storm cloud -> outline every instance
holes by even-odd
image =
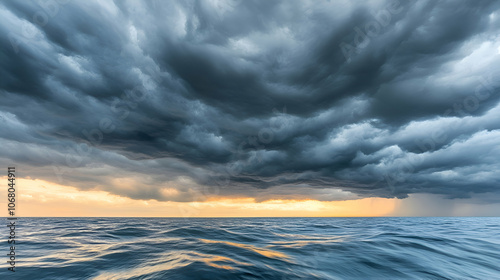
[[[368,197],[404,198],[413,193],[439,194],[449,198],[477,198],[500,202],[500,3],[495,1],[367,1],[356,3],[345,1],[52,1],[44,1],[3,1],[0,5],[0,164],[17,164],[22,175],[68,184],[84,190],[98,189],[133,198],[166,201],[197,201],[212,196],[254,197],[260,200],[275,198],[310,198],[322,200],[341,200]]]

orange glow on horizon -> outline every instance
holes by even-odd
[[[294,200],[275,199],[261,202],[256,202],[254,198],[233,198],[223,197],[215,198],[202,202],[165,202],[153,200],[139,200],[121,196],[98,190],[80,190],[74,187],[57,184],[37,179],[23,178],[17,178],[17,211],[16,216],[25,217],[345,217],[368,216],[386,216],[391,214],[397,206],[397,199],[370,198],[342,201]],[[3,188],[2,195],[6,196],[6,188]]]

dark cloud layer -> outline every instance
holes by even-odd
[[[73,185],[83,189],[101,189],[134,198],[183,201],[202,200],[211,195],[251,196],[263,200],[274,197],[332,200],[366,197],[405,197],[412,193],[442,194],[451,198],[463,198],[489,193],[492,201],[500,201],[500,104],[500,36],[500,3],[496,1],[372,1],[360,3],[337,1],[118,1],[114,3],[53,1],[41,2],[8,1],[0,3],[0,128],[0,162],[22,164],[25,175]]]

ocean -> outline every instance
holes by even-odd
[[[126,218],[19,218],[16,230],[16,272],[8,271],[4,253],[0,273],[0,279],[190,279],[500,279],[500,218],[475,217],[465,218],[383,218]],[[0,248],[8,253],[8,245],[6,240]]]

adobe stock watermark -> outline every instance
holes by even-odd
[[[21,44],[28,44],[27,40],[31,40],[34,39],[37,33],[36,26],[42,28],[46,26],[52,18],[56,17],[60,11],[61,7],[69,3],[71,0],[40,0],[36,2],[40,8],[35,12],[31,15],[31,21],[32,25],[25,22],[20,26],[21,30],[17,34],[13,32],[9,32],[8,37],[10,43],[16,54],[20,53],[20,48],[19,48]]]
[[[395,0],[383,9],[372,15],[375,19],[366,23],[363,27],[357,26],[353,28],[354,34],[355,34],[352,43],[341,42],[339,46],[347,62],[350,63],[353,57],[358,54],[371,43],[371,40],[380,35],[384,28],[388,26],[391,23],[393,16],[398,14],[403,11],[403,7],[400,6],[399,0]]]
[[[470,115],[480,108],[480,103],[489,99],[495,92],[493,77],[491,73],[487,78],[483,76],[479,78],[479,85],[477,85],[473,93],[470,94],[461,101],[452,105],[452,107],[443,112],[443,117],[449,117],[453,115],[457,115],[462,118]],[[405,160],[403,163],[398,166],[397,171],[390,174],[386,173],[383,177],[393,193],[396,191],[396,185],[405,182],[409,176],[415,172],[418,165],[422,163],[423,159],[419,155]],[[447,130],[451,128],[448,126],[446,130],[442,128],[432,133],[422,140],[415,140],[415,143],[419,149],[419,151],[423,153],[435,150],[437,146],[445,143],[445,142],[449,137]],[[456,122],[454,127],[450,127],[455,130],[460,123]]]

